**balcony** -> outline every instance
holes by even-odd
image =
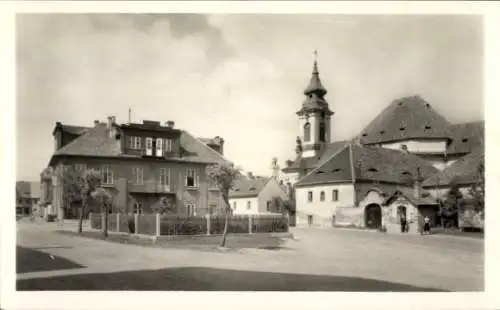
[[[132,193],[139,193],[152,194],[159,193],[157,194],[173,193],[172,188],[172,186],[168,184],[167,185],[159,183],[160,182],[145,182],[142,184],[131,184],[128,190]]]

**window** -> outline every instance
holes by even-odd
[[[141,214],[143,213],[142,204],[138,202],[135,202],[134,205],[134,214]]]
[[[163,139],[159,138],[157,138],[156,141],[156,156],[160,157],[163,156]]]
[[[141,149],[141,137],[130,137],[129,140],[129,147],[132,149]]]
[[[133,175],[134,184],[141,185],[143,184],[143,168],[139,167],[135,167],[133,171]]]
[[[193,169],[187,169],[186,178],[186,186],[189,187],[196,187],[198,186],[197,181],[196,171]]]
[[[332,190],[332,201],[338,201],[338,190]]]
[[[186,207],[186,212],[188,216],[195,216],[196,214],[196,206],[193,204],[191,203],[189,203],[185,205]]]
[[[233,208],[235,211],[237,207],[237,203],[235,202],[233,202]]]
[[[310,136],[310,123],[306,123],[304,126],[304,142],[310,141],[311,137]]]
[[[172,142],[174,142],[170,139],[166,139],[165,142],[165,152],[172,152]]]
[[[113,174],[112,170],[108,167],[107,166],[103,166],[101,169],[102,184],[106,185],[113,184],[114,182]]]
[[[217,209],[217,203],[215,202],[210,202],[208,208],[208,214],[213,214]]]
[[[326,192],[322,191],[320,193],[320,201],[325,201],[325,193]]]
[[[154,155],[152,154],[153,150],[153,139],[149,137],[147,137],[146,140],[146,147],[145,145],[146,151],[146,155],[150,156]]]
[[[170,184],[170,180],[169,175],[170,177],[170,172],[168,168],[160,168],[160,180],[159,180],[161,185],[168,185]]]
[[[313,193],[314,192],[310,191],[308,193],[308,202],[312,202],[313,200]]]
[[[321,142],[325,142],[326,140],[326,134],[325,125],[324,123],[320,123],[319,128],[319,139]]]
[[[247,210],[250,210],[251,208],[251,201],[247,201]]]
[[[271,201],[267,201],[266,204],[266,211],[269,212],[271,211],[271,207],[272,203]]]

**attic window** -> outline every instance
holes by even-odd
[[[431,129],[431,126],[427,125],[423,128],[425,128],[427,130]]]
[[[368,135],[365,133],[363,133],[362,136],[365,137]]]
[[[325,172],[320,170],[315,173],[317,174],[322,174]]]
[[[379,134],[384,134],[385,132],[385,130],[383,130],[379,132],[381,133]]]
[[[342,170],[340,168],[336,168],[331,171],[333,172],[338,172]]]
[[[462,141],[463,143],[467,143],[468,142],[468,138],[463,138]]]
[[[256,188],[252,186],[252,188],[251,186],[249,190],[252,191],[256,190]]]
[[[377,172],[379,171],[375,168],[369,168],[368,171],[371,172]]]
[[[430,104],[428,103],[426,103],[426,107],[429,108],[430,108]]]
[[[411,174],[407,171],[403,171],[401,174],[406,176]]]
[[[403,104],[402,100],[401,102],[398,103],[398,106],[402,106]]]
[[[399,130],[401,131],[403,131],[407,128],[405,127],[400,127]]]

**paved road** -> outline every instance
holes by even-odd
[[[93,278],[95,282],[102,282],[103,276],[109,280],[113,271],[117,281],[124,281],[124,272],[143,270],[157,270],[156,275],[162,274],[163,279],[185,279],[177,284],[161,285],[148,289],[193,289],[206,290],[209,286],[214,289],[269,290],[283,289],[296,290],[304,289],[304,283],[308,283],[311,290],[410,290],[432,289],[458,291],[479,291],[484,289],[483,278],[484,271],[483,240],[443,236],[387,235],[362,231],[338,230],[293,229],[297,240],[287,241],[283,250],[259,250],[247,249],[235,252],[222,253],[179,249],[162,249],[120,244],[97,240],[65,236],[54,232],[56,225],[18,222],[18,246],[51,255],[56,259],[73,262],[72,268],[66,269],[32,271],[18,273],[18,280],[57,276],[80,275],[79,280],[71,281],[89,289],[103,289],[82,275],[102,274]],[[149,272],[133,273],[134,281],[152,281],[144,278]],[[265,274],[241,275],[245,272],[267,272]],[[123,288],[142,289],[140,287],[123,284]],[[38,283],[33,282],[31,288],[35,288],[43,282],[41,278]],[[24,288],[30,288],[27,281],[20,281]],[[180,283],[190,283],[190,287],[179,287]],[[71,229],[77,227],[70,223]]]

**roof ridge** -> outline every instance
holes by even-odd
[[[308,173],[299,179],[298,183],[299,182],[303,179],[307,177],[327,163],[350,145],[350,143],[346,143],[346,145],[342,146],[338,151],[334,153],[323,162],[321,166],[319,165],[317,166]]]
[[[185,130],[180,130],[194,140],[198,141],[202,145],[206,148],[210,150],[215,154],[217,154],[220,158],[229,163],[233,163],[223,155],[216,151],[206,144],[204,143],[200,140],[187,131]]]

